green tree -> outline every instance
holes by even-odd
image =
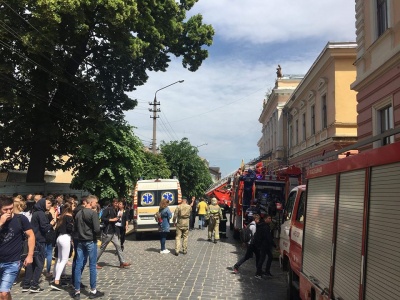
[[[171,177],[171,172],[169,169],[167,162],[163,156],[162,154],[153,154],[152,152],[146,151],[144,154],[143,172],[140,176],[144,179],[169,178]]]
[[[44,0],[5,0],[0,2],[0,158],[6,168],[28,170],[27,182],[41,182],[44,178],[44,171],[65,168],[60,158],[64,155],[74,155],[79,135],[98,131],[102,123],[122,122],[125,111],[133,109],[138,103],[125,94],[148,80],[147,71],[166,71],[172,56],[181,57],[183,66],[191,71],[196,71],[209,54],[204,45],[211,46],[214,30],[210,25],[202,24],[202,15],[185,16],[198,0],[139,1],[135,0],[82,0],[66,1]]]
[[[131,126],[118,123],[113,125],[107,124],[99,131],[87,130],[85,133],[85,143],[78,147],[76,153],[66,164],[75,166],[73,173],[74,177],[71,185],[74,188],[87,190],[96,195],[103,200],[105,198],[110,199],[116,197],[126,197],[131,194],[134,182],[142,173],[143,169],[144,153],[142,144],[138,138],[134,136]]]
[[[188,138],[184,138],[180,141],[173,141],[166,144],[163,140],[160,146],[161,147],[161,151],[167,162],[173,176],[177,176],[179,180],[183,194],[189,197],[205,194],[204,193],[207,187],[211,185],[212,181],[208,168],[203,161],[198,155],[198,149],[190,144]]]

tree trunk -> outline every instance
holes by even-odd
[[[44,183],[44,177],[46,162],[48,157],[49,151],[49,145],[45,143],[39,142],[34,142],[32,145],[32,149],[30,154],[30,158],[27,175],[26,182],[35,183]]]

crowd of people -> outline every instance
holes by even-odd
[[[88,264],[90,283],[89,299],[93,299],[105,295],[97,289],[97,270],[102,268],[98,263],[104,251],[110,242],[115,246],[120,268],[128,268],[131,264],[123,258],[125,235],[132,212],[128,209],[125,201],[116,199],[100,208],[97,197],[93,195],[82,197],[80,204],[74,196],[64,198],[61,194],[55,195],[29,194],[24,197],[18,194],[13,197],[0,196],[0,299],[11,299],[11,288],[16,282],[22,267],[25,271],[22,282],[22,292],[39,293],[43,290],[38,283],[43,272],[50,283],[50,288],[55,291],[63,291],[68,284],[74,288],[71,296],[75,299],[80,299],[80,290],[87,287],[81,283],[82,274]],[[160,201],[159,212],[160,254],[170,253],[165,244],[170,228],[171,218],[176,230],[174,255],[188,254],[188,232],[196,229],[196,217],[198,217],[198,230],[208,229],[207,240],[216,244],[222,238],[227,238],[226,228],[227,218],[226,214],[231,211],[225,200],[219,203],[215,197],[208,202],[203,198],[197,200],[194,196],[189,200],[184,196],[173,214],[169,208],[169,201],[165,199]],[[268,257],[264,275],[272,276],[270,272],[274,242],[269,225],[272,221],[269,215],[263,219],[255,213],[249,226],[253,237],[248,241],[246,254],[232,268],[236,274],[241,265],[255,254],[256,258],[256,278],[261,278],[263,262]],[[72,266],[71,277],[65,274],[67,263]],[[97,241],[100,235],[101,245],[98,250]]]
[[[22,281],[22,292],[39,293],[43,291],[39,284],[42,272],[49,281],[51,290],[61,291],[70,284],[74,289],[71,296],[75,299],[80,299],[80,288],[87,288],[81,283],[82,274],[88,261],[89,265],[90,288],[89,298],[93,299],[105,295],[96,288],[97,270],[102,268],[98,262],[104,250],[111,241],[117,250],[120,268],[127,268],[131,264],[124,260],[123,253],[126,229],[128,229],[129,213],[124,200],[114,199],[112,203],[101,210],[96,196],[92,195],[82,197],[80,205],[77,198],[73,196],[65,198],[62,194],[45,196],[39,193],[34,195],[16,195],[12,197],[0,196],[0,300],[11,299],[11,289],[18,279],[21,269],[25,269]],[[72,266],[71,276],[67,276],[65,272],[68,263]],[[101,245],[98,252],[97,241],[99,234],[101,238]],[[100,229],[100,223],[104,224],[103,230]],[[72,257],[72,262],[68,261]]]

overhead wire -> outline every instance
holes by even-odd
[[[175,137],[175,140],[179,140],[179,139],[176,133],[172,127],[166,116],[162,110],[161,113],[164,117],[165,121],[166,119],[167,126],[168,124],[172,132]]]

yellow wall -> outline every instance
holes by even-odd
[[[335,87],[335,119],[337,123],[348,123],[355,124],[357,116],[356,105],[356,92],[350,89],[350,85],[355,81],[356,77],[356,68],[353,66],[354,58],[349,59],[341,59],[335,61],[335,81],[334,79]],[[353,128],[353,135],[356,135],[356,128]],[[337,130],[337,134],[341,134],[341,130]]]

